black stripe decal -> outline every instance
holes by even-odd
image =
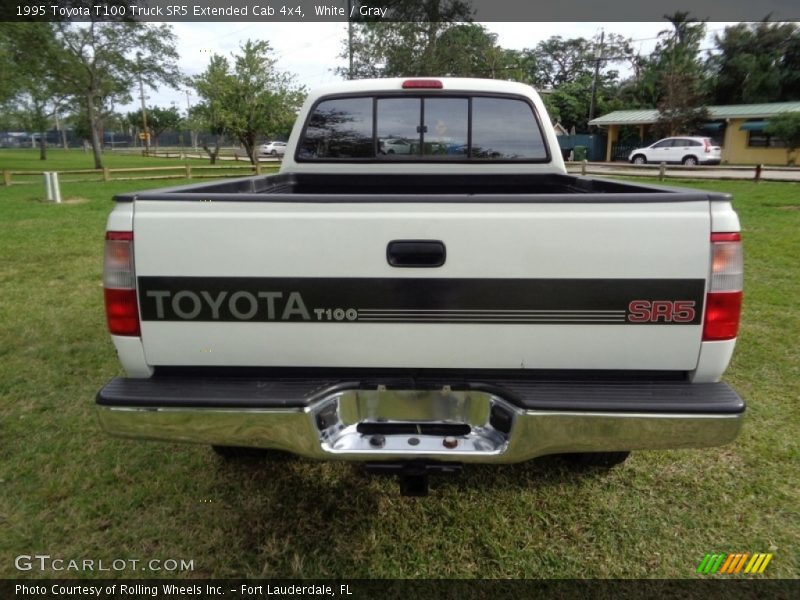
[[[704,279],[517,279],[367,278],[254,278],[232,277],[158,277],[142,276],[137,279],[141,316],[144,321],[372,323],[603,324],[647,323],[652,324],[700,324],[705,286]]]

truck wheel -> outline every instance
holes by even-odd
[[[699,163],[698,162],[697,158],[693,156],[686,156],[682,161],[683,165],[688,166],[695,166]]]
[[[592,467],[611,468],[624,462],[628,457],[631,452],[625,451],[620,452],[604,452],[582,453],[573,453],[563,455],[566,460],[576,466],[581,467]]]
[[[633,157],[632,162],[633,164],[642,165],[646,164],[647,162],[646,157],[643,155],[637,155]]]
[[[279,460],[284,460],[292,455],[288,453],[277,450],[260,448],[229,446],[212,445],[211,447],[215,454],[225,460],[256,459]]]

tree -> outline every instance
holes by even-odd
[[[692,132],[699,128],[709,117],[703,92],[703,69],[699,59],[700,45],[705,36],[705,23],[689,17],[687,12],[678,11],[672,15],[665,16],[672,26],[671,30],[662,31],[658,36],[662,39],[657,45],[650,63],[661,89],[658,103],[659,117],[654,129],[657,135],[666,136]]]
[[[13,28],[15,24],[4,22],[0,22],[0,64],[4,65],[4,68],[0,69],[0,106],[11,100],[19,90],[20,75],[20,71],[14,67],[15,43],[15,37],[13,34]]]
[[[201,101],[190,109],[188,117],[198,125],[198,129],[204,129],[214,136],[214,150],[210,148],[207,141],[203,140],[202,147],[209,156],[211,165],[216,164],[220,149],[220,137],[227,133],[227,114],[226,99],[222,91],[228,87],[229,63],[224,57],[215,54],[211,58],[208,66],[203,74],[190,81],[201,97]]]
[[[796,164],[796,152],[800,145],[800,112],[791,112],[779,114],[769,119],[765,128],[766,133],[778,137],[785,142],[787,149],[787,165],[792,165]]]
[[[38,133],[39,156],[40,160],[47,160],[47,146],[46,133],[50,123],[50,114],[47,109],[50,94],[46,87],[30,85],[27,90],[17,96],[15,105],[16,119],[26,131]]]
[[[0,58],[7,67],[0,76],[0,99],[4,106],[3,111],[14,115],[14,120],[22,129],[38,134],[41,160],[46,160],[46,132],[50,123],[48,106],[53,92],[53,80],[40,54],[35,52],[31,54],[28,45],[21,43],[25,38],[32,37],[35,45],[38,32],[46,30],[46,25],[34,23],[11,24],[3,22],[0,26]]]
[[[341,57],[349,57],[352,51],[352,74],[349,67],[336,69],[337,73],[347,78],[390,77],[397,76],[478,75],[472,69],[486,54],[492,60],[491,54],[495,39],[481,26],[471,24],[472,11],[468,4],[459,0],[395,0],[387,3],[392,11],[391,15],[377,22],[355,23],[352,44],[346,42]],[[461,30],[448,36],[446,32],[458,26]],[[488,68],[484,65],[480,69],[485,72]]]
[[[102,112],[118,101],[129,101],[131,87],[141,78],[145,85],[155,90],[160,82],[175,87],[179,80],[174,35],[168,25],[152,26],[137,22],[92,22],[82,24],[59,22],[50,24],[49,39],[41,43],[41,50],[59,90],[70,95],[81,102],[85,111],[94,157],[95,168],[102,168]]]
[[[587,131],[593,88],[596,96],[596,114],[603,111],[609,105],[616,93],[619,77],[619,72],[609,66],[630,60],[632,53],[629,40],[615,34],[603,37],[602,45],[600,37],[593,40],[582,38],[565,39],[559,36],[554,36],[537,44],[536,48],[523,50],[520,57],[526,66],[522,80],[542,89],[552,90],[543,97],[552,118],[559,120],[565,127],[583,131]]]
[[[148,128],[157,147],[158,136],[165,131],[170,130],[177,130],[182,124],[183,120],[178,108],[173,105],[168,108],[158,107],[152,107],[146,108],[147,112]],[[141,119],[141,112],[139,116]]]
[[[191,80],[202,102],[197,105],[196,113],[203,116],[210,130],[218,136],[225,133],[235,136],[243,146],[252,164],[256,162],[256,140],[259,135],[269,134],[273,135],[288,134],[304,96],[304,90],[294,84],[294,76],[278,71],[275,66],[276,60],[271,57],[272,50],[268,42],[247,40],[240,48],[240,54],[232,56],[232,63],[222,56],[213,55],[205,72]],[[204,145],[213,162],[217,156]]]
[[[800,95],[800,30],[795,23],[773,23],[764,21],[756,23],[740,23],[734,26],[726,27],[722,35],[715,35],[716,52],[707,59],[706,66],[710,74],[709,91],[712,102],[719,104],[759,103],[798,99]]]

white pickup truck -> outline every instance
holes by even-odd
[[[734,440],[741,426],[745,403],[720,379],[732,355],[739,325],[743,276],[739,222],[728,195],[567,175],[553,128],[538,95],[528,85],[490,80],[425,78],[352,81],[312,92],[299,115],[279,174],[120,195],[107,222],[104,277],[106,307],[111,336],[128,377],[112,379],[96,396],[100,421],[107,432],[128,437],[281,450],[313,458],[363,461],[404,475],[409,488],[423,486],[425,474],[465,463],[510,463],[561,452],[597,465],[621,462],[630,450],[714,446]]]

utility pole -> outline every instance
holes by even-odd
[[[138,70],[138,76],[140,91],[141,106],[143,123],[143,128],[145,148],[145,155],[149,155],[150,149],[150,136],[147,121],[146,108],[141,69],[140,67]],[[141,55],[137,53],[137,64],[141,67],[140,60]]]
[[[348,0],[347,3],[348,25],[348,48],[349,62],[348,79],[351,80],[354,78],[353,67],[353,25],[351,16],[352,12],[352,4],[353,0]]]
[[[599,76],[600,61],[602,54],[602,50],[604,39],[604,31],[601,29],[600,39],[599,44],[595,46],[595,65],[594,74],[591,91],[591,96],[589,114],[589,122],[594,118],[596,98],[597,81]]]
[[[190,114],[191,109],[190,98],[190,90],[185,90],[187,102],[187,119],[190,119],[191,115]],[[190,132],[193,147],[196,152],[197,150],[197,135],[193,128]]]

